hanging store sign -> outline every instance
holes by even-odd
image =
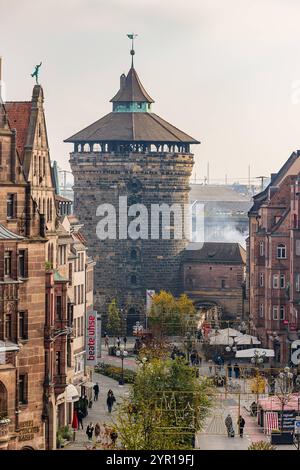
[[[86,323],[86,364],[91,366],[97,364],[97,312],[92,310],[87,312]]]

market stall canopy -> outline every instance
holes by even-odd
[[[224,329],[218,330],[213,333],[209,336],[209,341],[211,345],[232,345],[234,340],[236,341],[238,337],[240,337],[244,336],[240,331],[230,328],[226,328]]]
[[[275,354],[273,349],[255,348],[249,348],[251,349],[240,350],[236,352],[235,357],[238,358],[251,358],[255,356],[257,354],[264,357],[274,357]]]
[[[257,337],[245,334],[241,336],[240,336],[235,339],[235,343],[238,345],[251,345],[261,344]]]
[[[76,402],[79,400],[79,396],[78,392],[76,388],[73,384],[68,384],[66,388],[66,401],[69,403]]]

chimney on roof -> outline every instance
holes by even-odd
[[[123,73],[120,77],[120,90],[124,88],[126,80],[126,75]]]

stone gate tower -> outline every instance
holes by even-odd
[[[153,100],[145,90],[132,63],[127,76],[120,75],[120,89],[112,99],[112,112],[64,141],[74,143],[74,150],[70,155],[70,162],[74,178],[74,211],[84,226],[90,254],[96,262],[94,286],[95,300],[95,308],[106,318],[108,303],[115,297],[121,310],[128,334],[132,334],[132,328],[136,321],[144,321],[145,315],[146,290],[168,290],[176,295],[179,290],[181,256],[188,242],[183,233],[183,237],[173,236],[178,224],[184,225],[172,212],[167,226],[162,216],[155,223],[150,217],[152,204],[181,205],[188,204],[189,182],[193,166],[193,155],[190,151],[190,145],[200,143],[152,112]],[[149,219],[144,225],[142,238],[135,239],[124,236],[124,229],[120,227],[120,218],[124,217],[124,213],[119,206],[121,197],[126,197],[128,208],[134,204],[142,204],[148,209]],[[104,204],[111,204],[116,210],[116,239],[99,239],[96,232],[97,226],[100,220],[98,207]],[[163,223],[165,229],[170,229],[169,240],[162,232]],[[151,230],[157,233],[159,228],[159,236],[151,237]],[[135,218],[128,217],[128,224]],[[148,228],[148,237],[144,236]],[[136,216],[141,212],[137,209]]]

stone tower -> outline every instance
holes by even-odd
[[[190,151],[190,145],[200,143],[152,112],[153,100],[145,90],[132,63],[127,76],[120,75],[120,89],[112,99],[112,112],[64,141],[74,143],[74,150],[70,155],[70,162],[74,178],[74,209],[84,226],[90,254],[96,262],[94,287],[95,299],[95,308],[102,314],[105,322],[108,303],[115,297],[121,310],[128,334],[132,334],[132,328],[136,321],[145,321],[146,290],[168,290],[176,295],[179,291],[180,269],[181,256],[188,242],[182,230],[183,237],[175,231],[183,227],[183,218],[177,217],[171,210],[169,222],[162,215],[157,219],[150,217],[152,205],[168,205],[179,204],[181,208],[188,203],[189,181],[193,166],[193,155]],[[100,239],[96,232],[101,216],[106,216],[104,203],[116,209],[115,238]],[[127,207],[133,206],[135,217],[129,211],[128,225],[140,215],[142,220],[141,225],[135,224],[140,231],[140,237],[127,235],[121,222],[127,218],[127,213],[120,207],[126,200],[127,196]],[[142,204],[148,211],[149,217],[146,221],[144,209],[134,204]],[[163,232],[162,228],[170,232],[170,236]]]

